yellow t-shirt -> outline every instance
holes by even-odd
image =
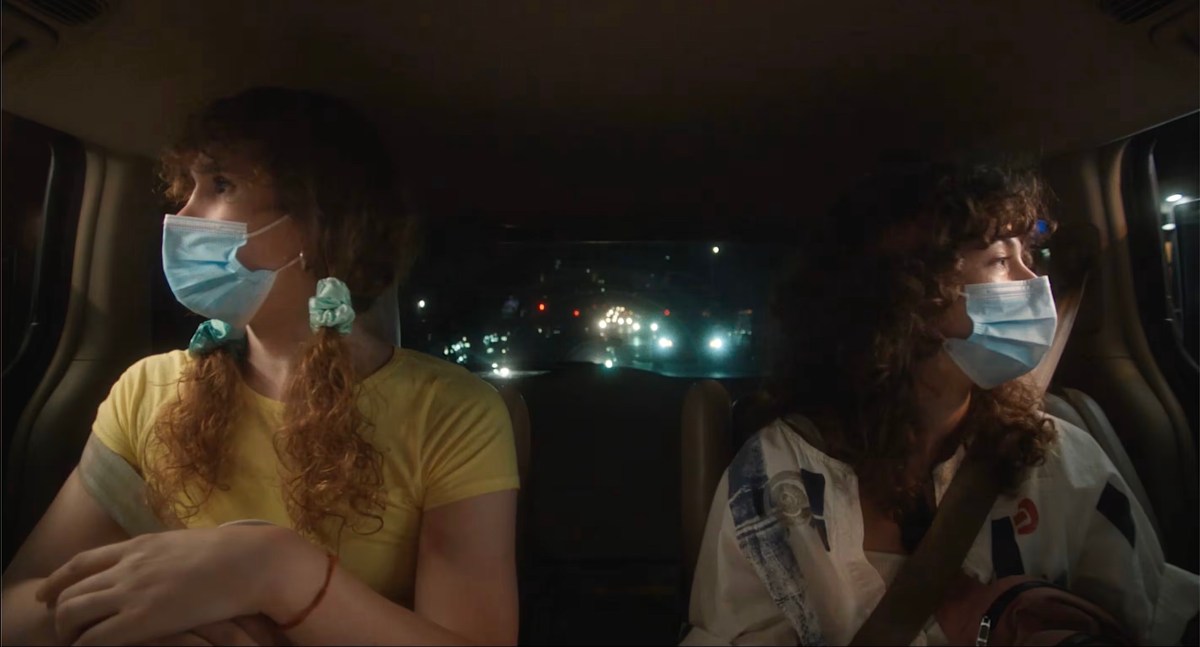
[[[390,362],[363,381],[358,405],[375,427],[367,438],[382,452],[387,502],[380,531],[362,536],[348,529],[342,534],[339,552],[342,566],[383,595],[407,605],[412,604],[418,536],[422,511],[482,494],[520,487],[511,423],[503,400],[491,386],[458,366],[409,350],[396,349]],[[242,382],[238,393],[240,410],[232,435],[233,461],[226,478],[227,490],[215,489],[198,514],[184,521],[188,527],[209,527],[240,519],[260,519],[291,528],[283,499],[279,463],[271,438],[281,424],[283,404],[256,393]],[[156,411],[170,398],[177,398],[177,382],[190,357],[183,350],[148,357],[131,366],[119,379],[99,409],[92,431],[95,437],[141,472]],[[368,519],[363,525],[370,530],[376,527]]]

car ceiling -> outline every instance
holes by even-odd
[[[258,84],[319,88],[350,98],[364,107],[383,128],[421,208],[435,216],[535,228],[602,222],[734,235],[747,223],[790,224],[819,211],[884,151],[900,148],[932,151],[1009,150],[1043,155],[1101,144],[1198,109],[1197,59],[1151,39],[1152,25],[1197,3],[1181,1],[1141,22],[1120,24],[1090,0],[1007,0],[1003,2],[864,1],[812,2],[404,2],[365,0],[353,2],[120,0],[89,28],[60,30],[58,47],[5,64],[4,109],[122,152],[151,156],[170,140],[182,118],[206,100]]]

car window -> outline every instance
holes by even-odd
[[[474,246],[418,264],[401,300],[404,345],[457,363],[480,375],[505,378],[547,371],[563,363],[588,363],[613,368],[634,368],[676,377],[744,377],[764,374],[768,370],[765,335],[773,270],[783,258],[785,247],[763,243],[673,242],[541,243],[525,242]]]
[[[1197,344],[1200,338],[1200,287],[1196,284],[1200,278],[1200,250],[1196,249],[1200,241],[1200,200],[1194,197],[1171,207],[1171,220],[1166,226],[1174,225],[1165,243],[1167,272],[1174,284],[1170,294],[1173,298],[1174,320],[1185,347],[1193,360],[1200,360]]]
[[[38,274],[37,258],[42,244],[44,228],[44,200],[51,167],[51,148],[45,132],[32,123],[5,112],[1,119],[3,155],[2,232],[3,291],[5,298],[3,313],[3,351],[5,369],[16,356],[29,331],[33,318],[32,297]]]
[[[1197,246],[1200,242],[1199,218],[1200,214],[1199,157],[1196,142],[1198,117],[1193,116],[1164,128],[1156,139],[1152,161],[1158,189],[1162,258],[1168,313],[1185,350],[1194,362],[1200,357],[1196,344],[1200,338],[1200,303],[1197,282],[1200,277],[1200,265]]]
[[[16,424],[50,364],[65,324],[85,163],[82,147],[76,138],[4,111],[0,117],[3,173],[2,210],[2,276],[4,300],[3,317],[3,452],[7,455],[16,430]]]
[[[1200,368],[1197,364],[1197,341],[1200,336],[1200,302],[1197,298],[1197,278],[1200,274],[1198,261],[1197,200],[1200,196],[1200,153],[1196,146],[1200,125],[1200,114],[1193,113],[1132,137],[1123,159],[1122,186],[1126,211],[1127,243],[1131,283],[1148,349],[1167,384],[1183,408],[1193,434],[1200,428],[1200,409],[1196,397],[1200,391]]]

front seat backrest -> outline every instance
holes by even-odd
[[[504,384],[497,389],[507,407],[512,425],[516,450],[519,475],[523,490],[529,473],[530,449],[530,416],[525,400],[516,387],[510,384]]]
[[[530,418],[528,408],[524,398],[516,387],[510,384],[503,384],[497,390],[504,401],[510,417],[513,432],[520,486],[517,509],[517,545],[518,557],[523,556],[530,498],[529,470],[531,439]]]
[[[707,518],[717,486],[724,471],[732,459],[731,438],[732,419],[730,395],[721,384],[712,379],[695,383],[686,394],[682,408],[681,431],[681,505],[683,556],[682,568],[685,593],[690,594],[691,579],[696,565]]]

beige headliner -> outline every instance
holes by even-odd
[[[767,186],[811,193],[819,202],[887,147],[1001,147],[1048,153],[1094,146],[1198,109],[1197,60],[1151,43],[1147,30],[1160,18],[1121,26],[1087,0],[748,2],[351,2],[122,0],[91,32],[69,39],[39,60],[4,70],[4,108],[119,151],[153,155],[171,136],[176,123],[203,100],[261,83],[325,88],[368,106],[436,203],[447,211],[601,213],[625,210],[641,201],[667,205],[730,200],[771,212],[770,199],[750,195]]]

